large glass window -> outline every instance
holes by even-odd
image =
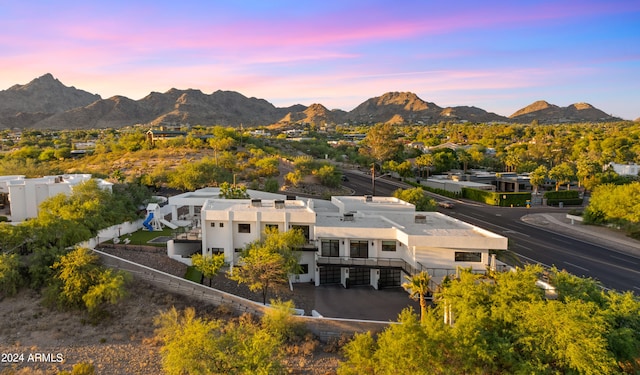
[[[388,252],[392,251],[396,251],[396,241],[382,241],[382,251],[386,251]]]
[[[455,261],[458,262],[481,262],[482,258],[482,254],[479,252],[455,252]]]
[[[251,225],[249,224],[245,224],[242,223],[238,224],[238,233],[250,233],[251,231]]]
[[[321,256],[326,257],[339,257],[339,240],[322,240],[321,243]]]
[[[368,258],[368,241],[364,240],[366,241],[351,240],[350,243],[350,257],[353,258]]]

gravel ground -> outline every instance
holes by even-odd
[[[160,353],[161,343],[154,339],[153,317],[173,306],[180,310],[195,304],[188,298],[166,292],[147,283],[136,280],[135,292],[115,307],[109,309],[109,316],[100,322],[88,323],[86,315],[76,312],[52,310],[41,305],[42,295],[25,288],[15,297],[0,299],[0,353],[16,353],[24,358],[14,363],[0,363],[0,375],[17,374],[56,374],[63,370],[70,371],[74,364],[85,362],[94,364],[97,374],[117,375],[130,374],[162,374]],[[297,347],[287,347],[285,361],[289,374],[327,375],[334,374],[340,357],[335,352],[335,345],[324,345],[312,340]],[[168,258],[163,248],[129,247],[101,249],[105,252],[182,277],[186,270],[186,265]],[[312,286],[295,286],[296,292],[283,291],[278,294],[281,299],[295,298],[297,308],[312,308]],[[212,280],[212,286],[259,302],[260,297],[221,275]],[[227,319],[231,317],[228,311],[219,310],[214,306],[197,304],[198,313],[212,318]]]

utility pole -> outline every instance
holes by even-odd
[[[375,191],[375,163],[372,163],[372,174],[371,172],[372,178],[372,196],[375,196],[376,192]]]

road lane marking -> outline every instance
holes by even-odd
[[[636,262],[630,261],[630,260],[615,256],[611,255],[608,255],[612,258],[616,259],[633,264],[639,264]]]
[[[533,251],[533,249],[526,246],[520,244],[516,244],[517,247],[523,248],[530,251]]]
[[[552,237],[552,240],[566,244],[570,245],[574,245],[574,244],[568,241],[563,240],[556,237]]]
[[[640,288],[636,286],[633,286],[634,289],[636,289],[640,290]]]
[[[586,272],[590,272],[589,269],[573,264],[565,261],[566,262],[562,262],[564,263],[571,266],[575,267],[582,270]]]
[[[526,237],[531,237],[531,236],[524,233],[519,232],[515,230],[506,230],[502,232],[505,234],[515,234]]]

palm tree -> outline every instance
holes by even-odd
[[[425,271],[421,271],[420,273],[410,276],[405,276],[406,281],[402,285],[403,288],[409,292],[411,298],[419,301],[421,310],[421,320],[423,323],[426,318],[427,310],[427,304],[425,296],[431,292],[429,284],[431,280],[431,276]]]

